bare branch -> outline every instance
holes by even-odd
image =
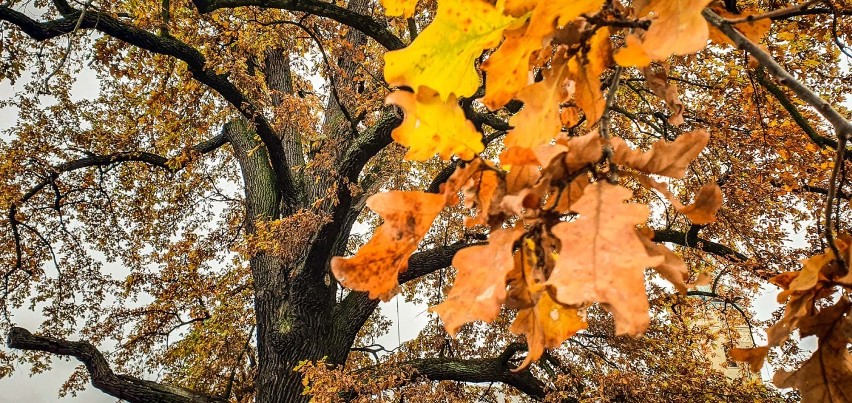
[[[10,331],[7,341],[8,347],[25,350],[45,352],[65,356],[72,356],[84,363],[90,375],[93,386],[110,395],[133,403],[138,402],[194,403],[209,402],[225,402],[226,400],[201,394],[185,388],[161,384],[125,375],[115,374],[111,369],[103,354],[90,343],[83,341],[68,341],[52,337],[32,335],[28,330],[14,326]]]
[[[199,11],[203,14],[209,13],[221,8],[234,8],[252,6],[293,11],[299,11],[331,19],[340,23],[351,27],[364,33],[389,50],[397,50],[405,46],[401,39],[390,32],[385,26],[369,16],[358,13],[336,5],[334,2],[326,2],[315,0],[192,0]]]

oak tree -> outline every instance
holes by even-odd
[[[795,398],[821,403],[851,400],[852,357],[849,353],[852,240],[849,229],[849,120],[851,7],[844,1],[576,0],[366,0],[10,1],[0,4],[0,79],[13,83],[32,78],[0,105],[18,109],[18,120],[4,133],[0,176],[2,304],[9,350],[0,351],[0,376],[10,374],[17,360],[44,372],[54,356],[72,356],[83,363],[62,388],[72,393],[88,384],[125,401],[465,401],[512,396],[546,401],[769,401]],[[429,322],[416,338],[392,350],[375,342],[390,326],[378,303],[393,297],[430,305]],[[725,340],[731,357],[759,371],[767,357],[778,368],[770,386],[746,377],[730,379],[707,363],[717,340]],[[756,296],[776,285],[784,308],[765,324],[753,318]],[[75,98],[75,77],[84,67],[97,73],[100,90],[95,99]],[[732,348],[731,323],[747,325],[757,341],[752,348]],[[44,321],[38,330],[16,327],[16,311],[40,310]],[[813,336],[819,340],[813,353],[799,348],[798,339]],[[798,243],[785,242],[793,233],[804,235]]]

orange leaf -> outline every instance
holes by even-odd
[[[603,112],[605,102],[601,90],[600,74],[606,69],[609,63],[610,52],[609,30],[601,29],[590,39],[590,50],[585,61],[581,63],[579,56],[572,58],[568,65],[570,77],[575,83],[575,99],[577,104],[584,112],[590,124],[597,122],[600,118]]]
[[[370,298],[380,297],[384,300],[388,300],[398,285],[397,280],[398,274],[407,269],[409,256],[415,251],[436,217],[444,207],[445,195],[415,191],[391,191],[371,196],[366,203],[369,208],[379,214],[386,221],[377,228],[371,239],[351,258],[334,257],[331,261],[332,272],[345,287],[359,291],[368,291]]]
[[[768,346],[761,346],[763,347],[749,348],[750,349],[733,348],[728,351],[730,358],[736,361],[744,362],[748,363],[752,372],[758,372],[762,367],[766,356],[768,352]]]
[[[502,304],[506,297],[506,275],[514,268],[513,243],[523,232],[516,229],[500,229],[491,233],[488,244],[468,247],[457,252],[453,259],[453,265],[458,272],[455,282],[444,302],[431,308],[430,311],[435,312],[440,316],[448,333],[454,337],[458,330],[463,324],[476,320],[488,322],[493,321],[499,313]]]
[[[525,147],[531,149],[539,145],[547,143],[557,135],[562,127],[559,114],[559,106],[569,95],[566,85],[568,72],[566,61],[563,52],[554,57],[550,69],[545,70],[543,80],[532,84],[524,88],[516,95],[524,104],[523,108],[509,120],[509,124],[514,127],[509,132],[504,141],[507,147]]]
[[[643,172],[667,176],[679,179],[683,177],[690,162],[695,159],[708,143],[709,135],[702,129],[680,135],[674,142],[667,142],[662,140],[655,142],[648,152],[643,152],[631,149],[622,138],[611,138],[614,153],[611,160],[618,164],[625,165]]]
[[[554,301],[547,292],[542,292],[535,306],[519,310],[517,316],[509,329],[512,333],[525,335],[528,347],[528,354],[523,362],[519,366],[516,371],[526,368],[529,364],[539,359],[543,353],[545,349],[558,347],[567,339],[578,331],[586,328],[587,324],[574,308],[568,308]]]
[[[555,288],[558,302],[573,306],[581,306],[600,301],[613,313],[618,334],[629,334],[636,335],[644,331],[649,322],[648,305],[644,282],[644,268],[660,265],[665,259],[661,256],[649,256],[635,229],[635,225],[644,223],[650,213],[648,207],[640,204],[624,204],[632,195],[632,191],[620,186],[597,182],[587,187],[582,198],[572,205],[572,209],[580,214],[580,218],[571,222],[557,224],[551,230],[561,241],[559,258],[547,284]]]
[[[653,235],[653,231],[645,229],[646,233],[639,231],[640,239],[645,247],[649,256],[661,256],[665,259],[654,268],[661,276],[672,283],[681,294],[686,294],[688,288],[686,282],[689,274],[685,263],[682,258],[665,246],[653,242],[651,238]]]
[[[708,39],[708,24],[701,15],[702,10],[709,4],[711,0],[653,0],[640,12],[644,14],[653,13],[655,17],[643,39],[643,48],[652,60],[662,60],[668,58],[671,54],[682,55],[695,52],[704,48]]]

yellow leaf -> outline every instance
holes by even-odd
[[[539,359],[543,353],[545,349],[558,347],[567,339],[577,332],[587,327],[585,320],[578,314],[577,309],[566,307],[553,300],[547,292],[542,292],[534,307],[520,309],[510,329],[514,334],[525,334],[528,347],[528,353],[524,361],[519,365],[518,370],[525,368],[531,363]]]
[[[516,20],[512,17],[505,16],[500,9],[482,0],[440,0],[436,16],[432,23],[424,29],[407,48],[385,53],[385,79],[391,86],[408,86],[417,91],[422,86],[428,86],[437,92],[445,102],[453,93],[457,96],[471,96],[481,83],[473,63],[484,49],[494,47],[500,42],[503,30]]]
[[[597,182],[586,187],[583,197],[570,207],[581,215],[576,221],[557,224],[552,230],[553,234],[561,240],[561,247],[556,265],[546,284],[555,288],[557,301],[570,306],[582,306],[597,302],[602,303],[614,316],[617,334],[638,335],[645,330],[649,322],[649,306],[644,285],[644,268],[660,265],[664,260],[663,256],[649,256],[636,231],[636,224],[644,224],[649,214],[649,207],[639,204],[624,204],[632,195],[631,191],[623,187],[602,182]]]
[[[385,9],[385,14],[388,16],[393,16],[407,18],[412,17],[414,14],[418,0],[382,0],[382,5]]]
[[[460,158],[469,160],[484,149],[481,139],[481,135],[465,117],[464,113],[457,103],[456,97],[452,94],[446,101],[442,101],[438,93],[427,87],[420,87],[416,95],[406,91],[395,91],[388,96],[387,102],[400,106],[406,114],[402,124],[390,133],[396,141],[410,148],[405,158],[411,160],[426,160],[438,153],[442,159],[449,159],[452,154],[457,154]]]

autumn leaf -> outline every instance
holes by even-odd
[[[849,338],[852,333],[852,321],[849,316],[850,300],[842,296],[835,305],[822,309],[815,317],[802,320],[803,336],[816,334],[819,338],[818,348],[808,360],[803,363],[801,367],[794,371],[779,370],[773,378],[773,383],[780,388],[795,387],[799,392],[804,403],[845,402],[852,401],[852,356],[848,349]]]
[[[557,301],[570,306],[582,306],[595,302],[603,303],[614,315],[617,334],[641,334],[648,325],[648,301],[645,293],[644,268],[658,266],[665,260],[663,256],[650,256],[636,232],[635,225],[644,223],[650,213],[648,207],[640,204],[624,204],[632,195],[631,191],[620,186],[597,182],[586,187],[583,197],[572,205],[572,209],[580,214],[580,218],[571,222],[557,224],[551,231],[562,241],[559,258],[547,284],[555,288]]]
[[[658,97],[664,101],[671,113],[670,117],[667,119],[670,124],[677,126],[684,122],[683,118],[684,106],[679,97],[678,88],[676,83],[669,81],[668,76],[668,66],[664,68],[658,69],[645,68],[641,70],[646,79],[646,86]]]
[[[600,135],[597,131],[593,131],[585,135],[569,138],[567,143],[568,151],[564,158],[564,163],[569,171],[573,172],[589,164],[595,163],[601,159],[603,155],[603,143]]]
[[[431,308],[430,311],[435,312],[440,316],[448,333],[454,337],[458,330],[463,324],[476,320],[491,322],[496,318],[506,297],[506,275],[514,268],[513,243],[523,232],[516,229],[498,229],[490,234],[488,244],[472,246],[459,251],[453,258],[453,265],[458,273],[452,288],[444,302]]]
[[[729,357],[733,360],[748,363],[751,371],[756,373],[759,372],[762,367],[769,349],[768,345],[760,347],[750,348],[745,349],[741,348],[731,348],[728,352]]]
[[[495,197],[499,200],[505,192],[505,185],[494,170],[483,170],[478,173],[473,175],[469,182],[463,189],[465,197],[465,207],[470,208],[477,207],[477,214],[473,217],[466,217],[465,226],[470,227],[489,224],[489,219],[493,209],[492,204]]]
[[[409,256],[415,251],[436,217],[444,207],[445,195],[413,191],[391,191],[371,196],[366,202],[367,206],[386,221],[375,230],[371,239],[351,258],[332,257],[331,262],[332,273],[345,287],[355,290],[369,292],[370,298],[381,298],[387,301],[398,285],[397,280],[398,274],[407,270]]]
[[[391,136],[398,142],[410,148],[405,158],[411,160],[427,160],[437,153],[443,159],[449,159],[451,155],[455,154],[464,159],[470,159],[485,148],[481,140],[481,135],[465,117],[454,95],[450,95],[446,101],[442,101],[438,93],[426,87],[420,87],[417,94],[404,91],[396,91],[387,96],[387,102],[398,105],[403,109],[405,116],[401,125],[392,131]]]
[[[643,152],[631,149],[622,138],[613,138],[611,141],[614,152],[611,160],[615,163],[628,166],[642,172],[667,176],[678,179],[683,178],[689,165],[700,153],[705,147],[709,140],[709,136],[704,130],[696,130],[679,136],[674,142],[668,142],[661,140],[654,143],[648,152]]]
[[[540,358],[546,348],[557,348],[566,340],[587,326],[586,322],[576,309],[566,307],[553,300],[547,292],[542,292],[534,306],[519,310],[515,319],[510,327],[510,331],[516,334],[524,334],[527,342],[528,352],[526,357],[516,370],[521,370]]]
[[[557,26],[563,26],[584,14],[590,14],[600,9],[604,0],[588,0],[574,1],[569,7],[562,3],[548,0],[538,0],[533,8],[532,1],[515,1],[506,3],[506,9],[516,16],[523,10],[533,10],[528,23],[522,27],[505,32],[505,41],[483,64],[482,69],[487,72],[486,79],[486,94],[482,101],[492,110],[500,108],[513,98],[517,92],[527,84],[530,67],[529,59],[533,52],[548,44]]]
[[[694,224],[702,225],[711,223],[716,221],[716,214],[720,208],[723,202],[723,198],[721,190],[717,184],[713,183],[708,183],[702,186],[697,194],[693,203],[688,205],[683,205],[679,200],[668,188],[666,184],[655,180],[647,176],[640,174],[635,176],[640,183],[647,188],[659,191],[672,205],[677,211],[683,214]]]
[[[390,16],[408,18],[413,16],[417,5],[418,0],[382,0],[382,5],[385,9],[385,15]]]
[[[652,60],[663,60],[673,54],[682,55],[695,52],[704,48],[708,39],[709,32],[708,25],[701,14],[702,10],[709,4],[711,0],[652,0],[639,13],[646,15],[653,13],[654,19],[643,39],[642,48]]]
[[[628,34],[625,39],[625,46],[614,52],[613,57],[614,61],[618,64],[625,67],[645,67],[651,63],[651,59],[642,46],[641,38],[634,34]]]
[[[501,46],[488,57],[482,65],[482,70],[486,72],[486,92],[481,101],[491,110],[499,109],[511,100],[520,89],[527,85],[529,78],[529,60],[533,52],[542,47],[541,41],[526,35],[528,24],[524,26],[504,32],[505,39]]]
[[[661,276],[673,284],[678,291],[682,294],[686,294],[688,287],[686,283],[689,277],[689,273],[683,259],[665,246],[652,242],[653,232],[649,229],[638,230],[639,234],[639,238],[644,246],[646,251],[649,256],[661,256],[665,259],[661,263],[653,267]]]
[[[481,82],[473,63],[483,50],[498,45],[502,37],[502,32],[514,22],[515,18],[503,14],[501,10],[487,2],[480,0],[439,0],[435,19],[417,37],[408,47],[386,53],[384,74],[386,82],[393,86],[407,86],[419,92],[420,86],[427,86],[437,92],[441,101],[448,101],[451,95],[458,97],[473,95]]]
[[[504,142],[507,147],[521,147],[531,149],[539,145],[547,143],[557,135],[562,127],[559,114],[559,105],[570,95],[566,86],[568,71],[566,60],[563,53],[558,53],[552,60],[551,68],[544,71],[544,80],[532,84],[524,88],[517,94],[517,98],[524,103],[523,108],[509,120],[509,124],[514,127],[507,135]]]
[[[593,124],[599,120],[603,112],[605,102],[601,90],[600,74],[608,67],[611,47],[609,39],[609,30],[601,29],[590,39],[590,49],[584,61],[577,57],[571,59],[568,66],[569,76],[575,83],[575,100],[577,104],[584,112],[588,121]]]

